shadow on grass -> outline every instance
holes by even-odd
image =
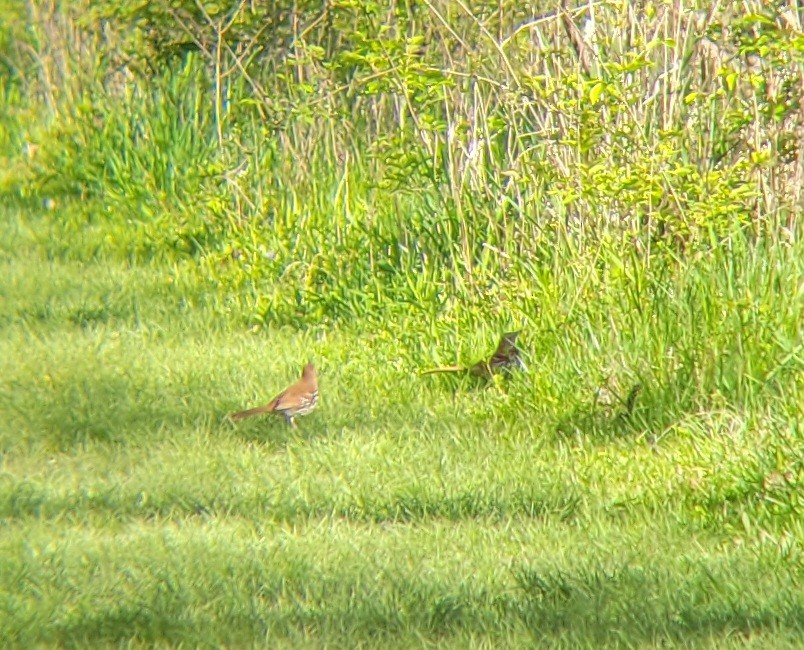
[[[796,639],[804,632],[804,609],[795,593],[774,590],[768,581],[762,581],[753,592],[741,595],[732,583],[713,590],[712,581],[724,578],[714,566],[685,574],[628,565],[541,572],[523,566],[514,570],[516,588],[496,590],[480,585],[469,576],[455,579],[412,574],[396,566],[371,577],[365,570],[336,569],[323,572],[313,564],[280,565],[255,559],[238,566],[236,575],[181,575],[181,567],[166,565],[138,589],[127,593],[116,590],[113,606],[77,609],[47,626],[29,626],[22,641],[30,643],[45,641],[71,644],[132,639],[148,642],[227,644],[270,637],[273,642],[321,641],[351,647],[371,642],[386,647],[398,643],[427,640],[440,643],[470,638],[531,640],[562,647],[580,648],[691,645],[705,641],[741,643],[751,638]]]
[[[314,421],[315,415],[311,415],[303,419],[298,417],[296,429],[288,425],[282,417],[270,414],[258,416],[235,423],[229,417],[230,413],[221,415],[221,427],[232,431],[234,436],[249,443],[254,444],[267,451],[273,452],[302,441],[309,441],[322,435],[320,421]]]
[[[8,386],[0,405],[16,433],[11,443],[28,439],[64,451],[93,442],[128,445],[135,445],[181,428],[210,428],[215,426],[214,416],[204,398],[209,389],[200,380],[183,389],[160,377],[126,376],[123,369],[91,368],[84,366],[53,379],[47,375],[29,382],[17,382]]]
[[[514,571],[515,580],[525,597],[505,604],[542,638],[575,630],[584,630],[584,634],[577,636],[579,642],[601,644],[613,641],[650,642],[661,638],[686,644],[695,639],[728,638],[737,635],[749,636],[786,629],[793,635],[804,630],[802,603],[794,596],[787,598],[777,593],[767,581],[759,580],[754,586],[766,587],[765,602],[755,602],[761,598],[757,592],[743,598],[738,586],[729,582],[735,576],[717,576],[709,569],[687,574],[671,573],[647,566],[626,566],[577,570],[572,574],[553,571],[540,572],[524,565]],[[713,589],[712,581],[723,581],[719,589]]]

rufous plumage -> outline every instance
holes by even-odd
[[[317,375],[313,363],[308,363],[303,369],[301,378],[296,382],[277,395],[267,404],[232,414],[230,418],[235,421],[254,416],[271,413],[282,415],[291,427],[296,427],[295,418],[309,413],[316,407],[318,400],[318,388]]]

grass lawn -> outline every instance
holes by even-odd
[[[223,310],[191,264],[132,263],[114,256],[69,254],[92,246],[60,245],[47,214],[12,207],[0,213],[0,635],[6,647],[491,647],[640,648],[669,647],[795,648],[804,639],[804,518],[802,514],[801,345],[794,340],[779,385],[731,402],[714,395],[678,403],[684,380],[673,390],[647,384],[630,417],[596,402],[579,375],[579,359],[595,357],[593,348],[563,356],[525,330],[522,344],[531,354],[527,371],[482,388],[445,377],[418,377],[418,372],[446,348],[411,354],[400,346],[399,322],[376,328],[254,330]],[[280,418],[254,418],[234,427],[225,417],[228,412],[262,403],[295,378],[307,359],[315,360],[320,375],[321,406],[291,431]]]

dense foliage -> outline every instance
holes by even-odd
[[[501,299],[490,285],[512,283],[501,291],[514,310],[529,298],[521,292],[568,241],[574,258],[637,257],[640,268],[671,263],[739,233],[750,238],[791,227],[801,199],[802,34],[799,14],[783,5],[732,2],[709,6],[608,2],[577,7],[515,2],[476,3],[412,1],[402,3],[310,2],[106,2],[31,5],[4,28],[8,92],[41,99],[53,118],[26,136],[39,148],[26,193],[89,198],[92,217],[125,221],[135,233],[120,246],[141,254],[188,253],[238,296],[247,296],[256,316],[269,322],[313,321],[382,313],[402,300],[434,314],[450,300],[489,307]]]

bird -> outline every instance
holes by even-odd
[[[517,338],[522,331],[518,331],[503,333],[495,351],[488,360],[481,360],[470,366],[450,366],[430,369],[421,373],[421,375],[449,372],[467,372],[473,376],[488,379],[494,374],[501,371],[509,371],[516,367],[524,369],[525,365],[521,353],[516,343]]]
[[[318,400],[318,387],[317,376],[314,364],[309,363],[304,366],[301,378],[276,396],[267,404],[229,415],[230,419],[236,422],[242,419],[262,414],[273,413],[283,416],[288,424],[294,428],[298,428],[294,419],[298,416],[307,415],[316,407]]]

